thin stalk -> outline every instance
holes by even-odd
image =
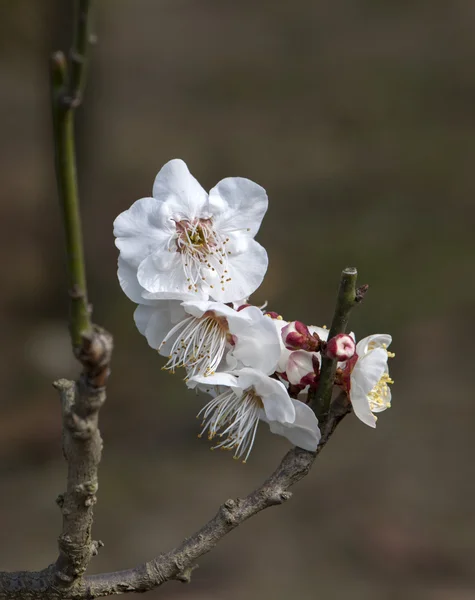
[[[85,84],[88,42],[90,38],[91,0],[77,0],[75,9],[74,38],[70,56],[69,69],[63,52],[55,52],[51,58],[51,89],[56,175],[59,199],[62,211],[62,216],[66,245],[68,281],[70,300],[70,331],[73,348],[77,355],[84,338],[91,334],[92,329],[87,294],[87,288],[76,167],[74,120],[74,111],[80,103]]]
[[[345,333],[347,327],[349,316],[351,309],[362,299],[358,296],[356,287],[357,273],[357,269],[349,267],[342,271],[335,309],[328,338],[328,340],[340,333]],[[337,360],[324,356],[322,360],[319,383],[316,391],[310,403],[320,421],[321,427],[325,423],[330,406],[337,364]]]

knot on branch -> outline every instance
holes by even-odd
[[[239,509],[241,501],[240,499],[234,500],[229,498],[222,506],[220,510],[222,516],[225,522],[230,525],[235,525],[238,521],[238,517],[237,513]]]
[[[355,295],[355,302],[357,303],[361,302],[364,298],[369,288],[369,284],[363,284],[357,288]]]
[[[194,570],[200,567],[196,564],[186,568],[181,571],[175,576],[175,580],[179,581],[183,583],[190,583],[191,579],[191,575]],[[176,563],[178,567],[178,559]]]
[[[61,553],[62,553],[68,557],[68,564],[66,569],[58,568],[55,573],[56,578],[62,583],[68,585],[72,583],[85,572],[87,564],[84,560],[85,554],[92,555],[92,547],[85,548],[76,542],[67,534],[61,534],[58,539],[58,545]]]
[[[292,497],[292,492],[285,490],[273,490],[266,496],[266,506],[273,506],[282,504],[288,500]]]
[[[64,422],[66,426],[71,433],[72,437],[75,439],[84,441],[90,438],[93,431],[92,423],[88,418],[84,418],[78,415],[76,412],[69,411],[65,413]]]
[[[79,497],[83,499],[84,506],[89,507],[94,505],[97,501],[96,494],[98,490],[98,482],[96,478],[95,480],[89,481],[84,482],[77,485],[76,486],[74,491]]]
[[[110,372],[109,368],[113,346],[113,338],[107,331],[97,326],[93,326],[93,330],[82,337],[82,343],[80,347],[75,349],[76,356],[83,366],[83,380],[85,385],[88,389],[99,390],[105,386]]]
[[[100,540],[95,540],[91,542],[91,555],[93,556],[97,556],[101,548],[104,547],[104,543]]]

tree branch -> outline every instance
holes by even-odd
[[[112,337],[106,332],[95,328],[90,339],[84,341],[80,358],[83,365],[83,372],[77,383],[63,379],[56,381],[54,385],[60,394],[62,409],[63,435],[63,452],[68,464],[67,487],[65,494],[58,497],[57,502],[61,509],[63,517],[63,529],[59,539],[59,553],[54,572],[57,585],[68,587],[83,575],[91,559],[97,552],[102,543],[93,541],[91,535],[93,512],[98,486],[98,467],[101,459],[102,441],[98,425],[99,411],[106,398],[105,385],[109,372],[109,366],[112,349]]]
[[[59,556],[53,568],[48,570],[48,575],[53,577],[56,586],[67,588],[83,575],[92,556],[97,553],[100,543],[92,541],[91,534],[93,511],[98,486],[97,471],[101,456],[102,442],[98,426],[99,410],[105,400],[105,385],[107,380],[112,349],[112,337],[106,332],[92,325],[87,296],[86,276],[76,171],[74,113],[81,101],[86,79],[87,49],[90,36],[91,0],[76,0],[73,41],[68,68],[64,54],[58,51],[51,57],[51,86],[57,185],[65,231],[70,301],[70,329],[73,351],[84,368],[77,383],[62,379],[54,383],[60,394],[62,410],[63,440],[63,452],[68,464],[67,491],[56,499],[63,515],[63,529],[59,539]]]
[[[68,90],[68,99],[74,109],[81,104],[86,82],[88,59],[88,49],[89,45],[92,41],[91,29],[92,15],[92,0],[75,0],[75,9],[73,45],[70,54],[70,76]]]
[[[340,421],[351,409],[346,396],[342,394],[331,406],[325,429],[322,433],[322,442],[315,453],[296,448],[289,451],[273,474],[259,487],[243,499],[227,500],[219,509],[216,516],[190,537],[184,540],[180,546],[132,569],[90,576],[80,579],[64,593],[54,585],[54,578],[50,568],[37,573],[0,573],[0,597],[10,600],[26,599],[33,600],[55,600],[59,598],[68,598],[68,600],[92,600],[100,597],[131,592],[144,592],[149,591],[171,580],[188,581],[197,559],[212,550],[222,538],[245,521],[266,508],[284,503],[291,497],[290,488],[307,475],[316,457],[325,446]]]
[[[339,423],[351,410],[351,403],[344,392],[331,402],[335,360],[322,360],[321,377],[325,387],[315,397],[322,407],[328,402],[328,410],[321,421],[322,439],[315,453],[296,448],[288,452],[272,475],[259,487],[243,499],[227,500],[211,520],[178,547],[132,569],[84,577],[81,576],[91,557],[97,550],[98,544],[91,541],[92,510],[97,482],[97,466],[100,460],[101,442],[97,424],[97,413],[104,399],[102,386],[107,376],[111,345],[106,340],[104,352],[91,352],[90,358],[83,357],[85,373],[77,386],[62,379],[55,386],[60,390],[63,406],[65,454],[69,463],[68,490],[61,502],[63,509],[63,534],[60,540],[61,552],[56,564],[36,573],[0,573],[0,597],[10,600],[54,600],[58,599],[85,600],[125,593],[149,591],[170,580],[189,581],[196,560],[211,550],[226,535],[242,523],[266,508],[281,504],[291,497],[290,488],[307,475],[316,457],[326,445]],[[356,290],[356,269],[345,269],[342,274],[336,306],[329,337],[345,331],[350,311],[362,298],[368,286]]]
[[[73,47],[71,51],[69,70],[63,52],[57,52],[52,55],[50,64],[51,74],[51,92],[54,138],[56,172],[57,184],[65,231],[70,301],[71,308],[70,317],[70,330],[74,351],[78,352],[81,346],[82,337],[91,333],[92,329],[87,294],[85,264],[83,248],[76,167],[74,124],[74,110],[80,104],[85,83],[86,67],[86,52],[90,31],[91,0],[77,0],[76,6]]]
[[[328,340],[340,333],[345,333],[349,319],[349,315],[353,307],[362,300],[368,288],[367,284],[356,289],[357,271],[355,268],[349,267],[342,271],[336,303],[335,309],[328,337]],[[309,396],[309,403],[316,413],[319,419],[322,428],[329,416],[329,411],[334,383],[337,361],[326,356],[322,356],[322,362],[319,383],[316,391],[310,389]]]

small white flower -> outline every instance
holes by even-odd
[[[147,339],[151,346],[170,359],[164,368],[174,372],[176,368],[182,367],[186,368],[188,379],[198,375],[207,377],[219,370],[231,370],[244,366],[252,366],[266,373],[273,373],[281,352],[277,333],[270,320],[256,307],[250,306],[238,311],[222,303],[195,299],[186,301],[166,300],[156,301],[154,305],[139,305],[136,310],[134,316],[138,329]]]
[[[245,178],[228,178],[221,181],[207,194],[190,172],[183,161],[176,159],[167,163],[158,174],[153,187],[153,197],[138,199],[130,208],[119,215],[114,222],[114,232],[121,259],[130,267],[123,270],[120,279],[123,288],[135,286],[134,278],[143,289],[142,298],[179,298],[191,292],[200,298],[229,302],[248,297],[261,284],[267,268],[268,261],[265,249],[253,239],[259,228],[268,204],[266,192],[262,187]]]
[[[350,374],[350,399],[356,416],[367,425],[375,428],[377,419],[373,413],[384,411],[391,406],[391,391],[388,384],[394,383],[388,372],[388,358],[395,355],[387,350],[392,340],[391,336],[386,334],[374,334],[363,339],[356,345],[356,353],[358,357]]]
[[[201,437],[206,431],[210,440],[218,436],[223,439],[212,448],[234,450],[234,459],[242,458],[246,462],[252,449],[260,420],[267,422],[272,432],[284,436],[295,445],[310,451],[316,451],[321,436],[316,416],[307,405],[297,400],[291,399],[282,383],[252,368],[244,368],[233,373],[217,373],[207,378],[195,377],[196,383],[211,383],[215,385],[226,386],[228,389],[211,400],[199,413],[203,419]]]

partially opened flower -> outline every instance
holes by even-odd
[[[114,232],[121,259],[131,267],[122,273],[121,286],[131,286],[127,279],[133,277],[144,290],[143,297],[179,298],[191,292],[200,298],[229,302],[248,297],[261,284],[266,271],[268,262],[266,250],[253,239],[259,228],[268,204],[266,192],[261,186],[245,178],[228,178],[221,181],[207,194],[190,172],[183,161],[176,159],[167,163],[157,175],[153,188],[153,197],[138,199],[130,208],[119,215],[114,222]]]
[[[314,367],[312,363],[312,354],[320,360],[320,353],[310,353],[303,362],[298,360],[289,365],[289,360],[293,352],[285,346],[283,333],[287,327],[292,324],[279,317],[271,319],[279,334],[281,343],[281,352],[276,371],[290,382],[288,370],[290,365],[292,384],[300,372],[299,366],[305,368],[304,364],[310,366],[306,374],[314,372]],[[326,341],[329,333],[327,329],[316,326],[308,326],[308,330],[311,336],[316,340]],[[306,352],[302,350],[293,357],[296,359],[305,357]]]
[[[351,371],[349,382],[349,396],[355,413],[358,418],[371,427],[375,427],[377,419],[373,413],[384,411],[391,406],[391,391],[388,384],[393,383],[388,371],[388,358],[395,355],[387,350],[392,340],[391,336],[386,334],[374,334],[363,339],[356,345],[356,354],[357,358]],[[350,364],[354,359],[350,359]]]
[[[174,372],[176,368],[185,367],[188,378],[198,375],[206,377],[216,372],[221,366],[221,370],[229,370],[245,366],[252,366],[266,373],[271,373],[275,370],[280,354],[280,347],[278,335],[270,320],[257,307],[249,306],[238,311],[222,303],[195,299],[186,301],[166,300],[157,301],[152,305],[138,305],[134,315],[135,321],[140,332],[144,335],[151,346],[170,359],[164,368]]]
[[[287,378],[290,384],[305,387],[309,385],[313,387],[318,383],[320,368],[320,353],[312,352],[308,352],[304,350],[299,350],[291,353],[287,361],[286,372]]]
[[[321,436],[316,416],[310,408],[302,402],[290,398],[283,384],[252,368],[245,368],[233,373],[217,373],[207,378],[194,378],[197,383],[210,383],[227,387],[226,391],[213,398],[199,413],[203,419],[201,435],[207,431],[210,440],[216,437],[222,438],[212,449],[219,448],[233,450],[235,459],[242,458],[246,462],[252,449],[260,420],[267,422],[272,432],[284,436],[295,445],[310,451],[316,451]]]
[[[312,351],[317,351],[320,347],[320,341],[318,337],[311,334],[308,327],[300,321],[294,321],[289,323],[282,329],[281,333],[284,344],[287,349],[293,351],[299,350]]]

